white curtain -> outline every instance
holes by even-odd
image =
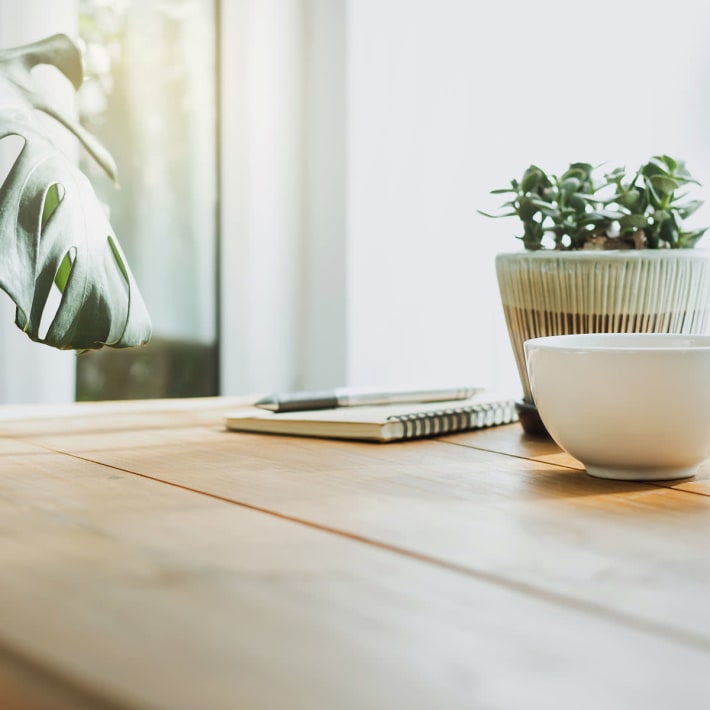
[[[346,375],[346,323],[344,127],[344,0],[224,0],[221,11],[222,48],[221,339],[221,387],[225,394],[340,383]]]
[[[30,341],[14,324],[14,305],[5,294],[0,293],[0,403],[68,402],[74,400],[76,356],[72,353],[59,351]],[[0,46],[5,47],[20,45],[60,32],[76,37],[78,25],[78,13],[77,0],[23,0],[0,0]],[[74,102],[73,89],[64,79],[58,80],[52,69],[41,76],[50,92],[70,111]],[[71,153],[75,148],[71,138],[64,135],[63,129],[58,129],[56,139],[63,148]],[[0,161],[8,159],[7,151],[3,154],[0,146]]]

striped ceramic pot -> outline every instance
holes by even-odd
[[[523,344],[526,339],[550,335],[603,332],[645,332],[703,334],[710,332],[710,252],[698,249],[681,250],[564,251],[540,251],[499,254],[496,258],[496,272],[507,325],[523,390],[523,399],[518,406],[523,429],[531,433],[544,433],[544,428],[537,415],[526,370]]]

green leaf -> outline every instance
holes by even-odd
[[[562,175],[561,180],[563,181],[568,178],[573,177],[583,182],[588,181],[590,178],[594,167],[588,163],[579,163],[572,163],[564,174]]]
[[[679,238],[679,233],[677,228],[673,219],[669,218],[662,223],[658,232],[658,235],[661,240],[666,242],[672,246],[677,246]]]
[[[687,169],[683,161],[678,161],[678,166],[674,173],[675,176],[683,181],[684,184],[691,183],[698,185],[700,185],[699,181],[695,179]]]
[[[635,215],[624,215],[618,220],[622,231],[627,231],[632,230],[643,229],[648,226],[648,219],[642,215]]]
[[[586,193],[577,193],[577,196],[584,200],[586,204],[592,205],[597,205],[600,201],[598,197],[592,194]]]
[[[539,208],[535,205],[534,201],[524,196],[520,201],[518,208],[518,213],[521,220],[526,221],[532,219],[539,210]]]
[[[666,155],[658,156],[658,157],[667,167],[672,174],[678,169],[678,162],[670,156]]]
[[[708,228],[705,228],[688,232],[680,232],[678,238],[678,244],[680,248],[691,248],[695,246],[697,242],[706,232]]]
[[[550,185],[549,180],[543,171],[535,165],[529,166],[524,175],[520,185],[520,190],[525,193],[531,192],[541,187],[546,187]]]
[[[88,180],[56,147],[35,114],[40,111],[53,118],[74,134],[111,178],[115,180],[115,165],[110,155],[88,132],[45,101],[34,81],[31,69],[40,64],[54,64],[78,89],[83,73],[80,51],[65,35],[55,35],[37,43],[0,51],[0,139],[14,135],[24,138],[24,146],[0,190],[0,286],[16,303],[16,324],[32,339],[62,349],[98,349],[105,345],[124,347],[146,343],[151,333],[150,320],[134,279],[127,265],[103,210]],[[63,293],[60,305],[44,337],[39,336],[40,323],[50,290],[55,283]]]
[[[581,186],[581,182],[578,178],[574,177],[568,177],[562,181],[560,188],[564,198],[568,198],[579,190]]]
[[[627,192],[620,194],[614,196],[613,200],[621,206],[633,211],[637,210],[640,205],[641,199],[641,192],[633,187]]]
[[[654,155],[641,169],[642,174],[648,177],[655,175],[665,175],[669,174],[668,166],[658,157]]]
[[[604,234],[614,226],[627,235],[641,229],[645,236],[645,246],[651,248],[674,247],[692,245],[706,230],[681,232],[681,221],[696,212],[703,202],[689,199],[681,188],[689,183],[700,184],[690,176],[683,162],[664,154],[655,155],[627,178],[626,168],[618,167],[604,174],[602,179],[597,179],[594,172],[602,166],[595,168],[589,163],[574,163],[559,177],[554,173],[547,174],[534,164],[526,170],[512,205],[507,202],[501,209],[509,213],[514,211],[523,223],[525,234],[521,238],[528,248],[547,248],[550,244],[542,245],[543,239],[554,242],[557,248],[568,249],[583,248],[590,235]]]
[[[528,198],[530,204],[537,208],[542,214],[555,218],[560,215],[560,210],[553,205],[543,200],[533,197]]]
[[[671,177],[663,175],[654,175],[649,177],[649,180],[655,189],[659,194],[670,194],[680,187],[680,183],[675,179]]]
[[[481,210],[477,210],[478,213],[486,217],[495,219],[505,217],[510,217],[517,216],[517,212],[514,211],[506,213],[496,214],[492,214]]]
[[[652,214],[653,221],[657,225],[659,225],[671,218],[671,213],[666,210],[655,210]]]
[[[609,222],[613,221],[617,221],[624,217],[625,213],[618,211],[601,209],[586,213],[583,221],[587,223],[605,221]]]
[[[689,202],[684,205],[676,205],[677,210],[682,219],[685,219],[695,213],[704,203],[702,200],[694,200]]]
[[[604,176],[607,181],[613,183],[617,183],[623,180],[626,173],[625,168],[619,167],[606,174]]]
[[[575,212],[580,214],[584,212],[587,204],[585,200],[583,195],[579,193],[575,193],[570,196],[568,200],[568,204]]]

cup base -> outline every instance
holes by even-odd
[[[586,470],[589,475],[593,477],[615,480],[632,481],[653,481],[685,479],[694,477],[697,470],[697,466],[678,468],[654,468],[632,469],[598,466],[585,465]]]

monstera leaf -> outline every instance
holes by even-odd
[[[125,347],[143,344],[149,339],[151,328],[147,311],[118,242],[88,180],[52,142],[37,111],[53,118],[74,134],[111,178],[116,179],[113,159],[91,135],[45,101],[30,71],[38,64],[54,64],[78,89],[81,84],[83,68],[79,49],[66,35],[56,35],[36,43],[0,52],[0,143],[9,136],[19,136],[24,144],[0,190],[0,286],[16,303],[16,323],[31,339],[62,349],[97,349],[103,346]]]

